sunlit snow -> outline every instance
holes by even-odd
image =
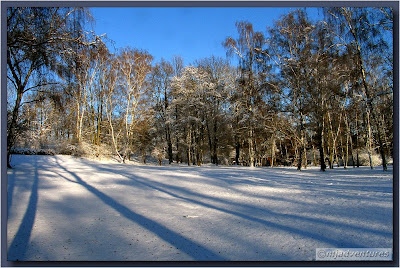
[[[284,260],[314,260],[316,248],[391,248],[393,242],[392,207],[392,166],[387,173],[378,168],[372,170],[367,167],[328,170],[324,173],[313,167],[299,172],[294,168],[254,168],[230,166],[213,166],[191,167],[175,165],[169,166],[134,165],[95,161],[67,156],[31,156],[15,155],[12,159],[13,169],[8,170],[8,260],[61,261],[121,261],[224,260],[261,261]]]

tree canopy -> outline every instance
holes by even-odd
[[[384,171],[393,155],[393,13],[390,8],[364,8],[342,7],[322,8],[324,17],[314,22],[302,8],[284,15],[264,32],[255,31],[251,22],[239,20],[236,24],[237,34],[221,40],[228,57],[238,59],[238,66],[232,65],[228,59],[211,55],[187,65],[179,55],[170,61],[162,60],[155,62],[149,51],[128,47],[111,52],[109,48],[110,40],[89,30],[90,13],[84,8],[7,8],[7,143],[8,161],[17,148],[46,149],[52,152],[95,157],[115,156],[122,162],[130,161],[132,156],[139,155],[144,163],[148,157],[155,157],[160,165],[166,158],[168,163],[179,162],[196,165],[205,163],[259,166],[293,165],[299,169],[318,164],[322,170],[339,166],[382,165]]]

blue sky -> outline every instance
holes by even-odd
[[[265,32],[267,26],[272,26],[274,20],[278,20],[281,16],[296,8],[285,8],[257,7],[253,8],[233,7],[188,7],[184,8],[174,7],[132,7],[110,8],[91,8],[95,21],[94,27],[96,34],[106,33],[108,38],[114,41],[116,49],[128,46],[135,48],[147,50],[154,58],[155,63],[162,58],[169,60],[175,55],[182,55],[185,65],[192,63],[197,59],[208,57],[212,55],[225,57],[226,52],[222,45],[223,40],[228,36],[237,37],[237,32],[235,26],[236,21],[244,20],[252,23],[255,31]]]

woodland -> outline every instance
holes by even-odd
[[[272,25],[265,25],[265,32],[254,31],[252,23],[247,21],[236,22],[237,35],[229,37],[221,36],[221,45],[226,48],[227,57],[210,56],[188,64],[178,55],[171,60],[154,61],[152,55],[143,48],[127,47],[110,52],[111,40],[90,30],[91,14],[88,8],[12,7],[7,9],[7,163],[11,169],[12,154],[64,154],[98,159],[113,158],[122,163],[128,163],[136,156],[144,163],[152,158],[161,165],[180,163],[199,166],[204,164],[258,166],[295,166],[300,170],[310,165],[320,166],[321,171],[336,167],[381,166],[385,171],[393,158],[393,13],[391,8],[380,7],[366,8],[342,7],[321,8],[323,19],[313,21],[303,8],[284,15]]]

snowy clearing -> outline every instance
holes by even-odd
[[[37,156],[13,155],[12,162],[14,169],[8,170],[8,260],[57,261],[132,261],[227,260],[256,261],[289,260],[315,260],[315,248],[392,248],[392,221],[392,166],[387,173],[378,168],[371,170],[367,167],[329,170],[323,174],[316,167],[299,172],[294,168],[257,168],[226,166],[189,167],[185,166],[137,166],[95,161],[67,156]]]

